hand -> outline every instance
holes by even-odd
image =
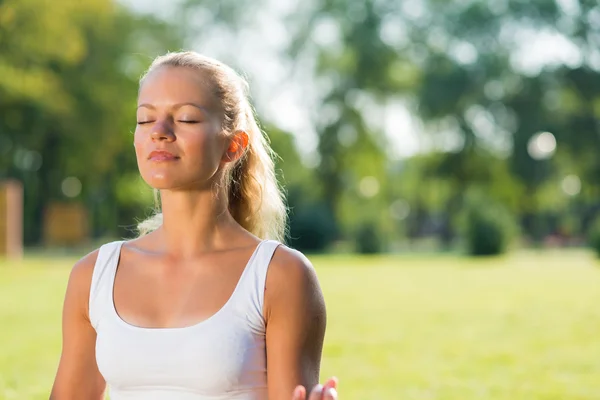
[[[323,385],[319,384],[314,387],[310,393],[308,400],[338,400],[337,391],[337,387],[338,381],[336,377],[332,377]],[[304,386],[298,385],[294,391],[293,400],[306,400],[306,389]]]

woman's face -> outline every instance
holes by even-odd
[[[138,165],[142,178],[152,187],[158,189],[208,189],[215,180],[223,160],[227,144],[226,136],[221,134],[222,112],[220,105],[211,93],[205,74],[191,68],[173,67],[160,67],[145,77],[139,92],[137,114],[137,125],[134,137],[134,143]]]

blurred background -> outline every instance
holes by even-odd
[[[590,356],[600,350],[591,334],[600,330],[598,275],[594,251],[600,249],[600,8],[596,0],[228,0],[200,0],[0,0],[0,181],[12,183],[3,202],[23,213],[24,260],[0,260],[0,298],[4,303],[0,323],[7,348],[0,348],[0,398],[42,398],[53,375],[59,349],[60,305],[72,258],[108,240],[135,236],[136,223],[153,212],[153,194],[138,175],[132,144],[138,79],[157,54],[191,48],[226,62],[248,77],[256,110],[278,156],[277,169],[290,207],[289,245],[310,254],[322,280],[331,313],[323,372],[340,375],[342,399],[600,399],[600,363]],[[34,333],[40,317],[47,320],[46,334]],[[3,229],[14,223],[5,212]],[[40,306],[41,296],[52,300]]]
[[[75,1],[3,0],[0,11],[1,54],[0,59],[0,179],[14,178],[24,185],[24,245],[33,247],[134,234],[135,223],[152,212],[153,195],[138,177],[132,145],[138,79],[154,57],[170,50],[193,49],[229,63],[248,77],[258,113],[280,159],[278,167],[291,209],[290,243],[304,251],[325,251],[337,246],[345,251],[371,252],[409,249],[452,250],[466,237],[464,216],[481,204],[503,225],[501,234],[512,225],[511,237],[526,245],[570,246],[583,244],[597,214],[600,183],[600,125],[600,8],[595,1],[561,0],[520,1],[342,0],[294,2],[286,0],[200,1],[93,0],[83,3]],[[80,232],[55,232],[50,226],[68,211],[83,220]]]

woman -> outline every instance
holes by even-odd
[[[112,400],[192,399],[299,400],[307,398],[306,388],[312,388],[309,400],[337,398],[335,378],[317,386],[326,321],[325,303],[314,270],[304,255],[281,244],[285,223],[285,208],[276,179],[270,149],[256,122],[248,97],[246,82],[228,66],[190,51],[157,57],[140,83],[134,144],[141,177],[160,193],[162,212],[140,225],[141,236],[133,240],[108,243],[80,260],[71,271],[63,309],[63,349],[51,396],[53,400],[103,399],[108,385]]]

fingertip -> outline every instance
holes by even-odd
[[[312,390],[309,397],[309,400],[318,400],[322,399],[324,386],[321,384],[317,384]]]
[[[306,396],[306,391],[304,387],[300,385],[296,387],[294,391],[294,400],[298,399],[300,400],[305,398]]]
[[[337,391],[335,388],[329,388],[325,394],[325,400],[337,400],[338,396]]]
[[[325,384],[324,387],[329,388],[337,388],[338,382],[338,378],[334,376],[328,379]]]

